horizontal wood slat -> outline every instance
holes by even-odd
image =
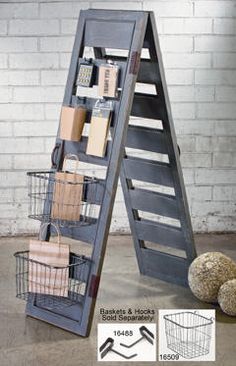
[[[147,212],[176,219],[179,219],[179,214],[177,206],[176,197],[167,195],[161,193],[149,191],[144,189],[135,188],[130,190],[129,191],[131,199],[132,208],[143,211]]]
[[[173,179],[171,169],[169,165],[170,164],[153,161],[132,157],[127,156],[123,161],[124,162],[124,166],[126,178],[130,179],[134,179],[142,181],[166,186],[173,187]]]
[[[157,251],[150,249],[141,248],[144,267],[143,270],[143,274],[170,282],[186,286],[188,286],[187,277],[188,279],[188,263],[186,259]]]
[[[135,93],[131,112],[131,115],[136,117],[140,117],[152,119],[162,120],[166,117],[165,116],[166,113],[164,100],[156,95],[152,95],[141,93]]]
[[[107,147],[106,154],[104,158],[90,155],[87,155],[86,152],[87,142],[88,138],[84,135],[79,142],[65,141],[64,148],[64,154],[74,154],[79,156],[79,160],[82,162],[93,164],[97,165],[106,166],[108,165],[109,157],[111,152],[112,146],[112,142],[108,141]]]
[[[90,47],[103,47],[121,49],[130,49],[132,37],[135,22],[130,22],[98,20],[90,19],[91,20],[86,20],[84,38],[84,45]]]
[[[148,220],[141,219],[140,221],[135,221],[135,224],[138,238],[141,240],[148,241],[162,245],[166,245],[178,249],[185,250],[186,246],[185,239],[181,228],[176,227],[162,223],[159,223]]]
[[[140,126],[130,125],[128,128],[126,146],[132,148],[145,150],[159,153],[166,154],[168,153],[167,148],[167,144],[165,136],[163,132],[163,130],[151,128],[144,127]]]
[[[155,61],[151,62],[151,60],[145,60],[141,59],[140,66],[140,68],[137,79],[137,82],[144,83],[154,84],[159,85],[161,84],[161,80],[159,72],[158,65]]]
[[[92,224],[87,225],[83,225],[79,227],[60,227],[60,231],[61,235],[67,237],[78,240],[82,241],[89,244],[93,244],[94,242],[96,231],[97,225],[97,221],[98,220],[94,219],[94,223]]]

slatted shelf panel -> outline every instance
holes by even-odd
[[[131,115],[136,117],[140,117],[159,120],[163,120],[165,116],[165,108],[163,104],[163,100],[162,100],[155,95],[146,94],[142,93],[135,93],[131,112]]]
[[[143,273],[152,277],[155,277],[159,279],[163,279],[170,282],[187,286],[188,285],[187,281],[188,271],[188,263],[186,259],[158,251],[153,250],[145,248],[141,248],[141,252],[143,257]]]
[[[185,250],[185,240],[184,235],[182,229],[174,226],[162,223],[152,221],[150,220],[142,219],[140,220],[136,220],[135,223],[137,234],[139,240],[144,240],[163,245],[166,245],[178,249]]]
[[[123,160],[125,174],[127,179],[134,179],[146,182],[172,187],[174,187],[172,174],[170,166],[168,163],[158,162],[139,158],[126,156]]]
[[[161,83],[161,78],[159,73],[157,72],[156,71],[157,67],[157,63],[153,62],[150,60],[141,59],[140,63],[140,67],[137,79],[137,82],[144,83],[160,85]]]
[[[120,175],[123,190],[131,229],[134,241],[136,254],[139,266],[141,272],[150,276],[168,280],[172,282],[187,285],[187,271],[189,264],[196,255],[187,202],[173,123],[158,39],[155,28],[154,15],[150,14],[149,20],[143,45],[143,49],[147,49],[151,59],[141,60],[137,82],[155,85],[156,94],[135,92],[131,111],[131,115],[137,118],[150,119],[153,127],[153,120],[162,121],[163,130],[141,127],[133,125],[129,127],[125,146],[127,150],[122,163],[121,176]],[[155,191],[155,184],[174,189],[174,196]],[[169,248],[173,250],[181,251],[186,258],[176,256],[158,251],[159,246],[164,251]],[[151,183],[150,190],[133,186],[132,180]],[[157,161],[150,160],[151,153],[165,154],[165,163]],[[141,151],[142,158],[131,157],[133,148]],[[171,222],[177,219],[180,226],[160,222],[165,220]],[[152,249],[144,247],[150,242]],[[161,216],[161,218],[154,217],[154,215]],[[140,90],[143,85],[139,85]]]
[[[132,208],[135,209],[163,216],[169,217],[175,219],[179,219],[179,213],[175,196],[168,195],[143,189],[138,188],[134,188],[129,190],[131,200]]]
[[[155,152],[163,154],[167,154],[168,153],[167,149],[167,145],[165,135],[163,132],[163,130],[145,127],[132,125],[129,125],[128,130],[126,143],[126,147],[143,150]]]

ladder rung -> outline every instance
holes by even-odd
[[[156,192],[149,191],[144,189],[134,188],[129,191],[130,193],[132,208],[143,211],[147,212],[176,219],[179,219],[179,214],[176,200],[175,196],[172,196]]]
[[[86,243],[93,244],[94,242],[97,226],[97,219],[94,219],[94,223],[92,224],[86,225],[82,225],[78,227],[60,227],[60,232],[62,236],[73,238],[71,239],[76,238],[76,240],[78,240],[82,241]]]
[[[108,140],[106,153],[104,158],[90,155],[87,155],[86,152],[87,142],[88,138],[84,135],[79,142],[65,141],[64,150],[65,155],[68,154],[72,154],[79,155],[79,160],[83,162],[97,165],[106,166],[108,165],[109,158],[112,147],[112,142]]]
[[[159,96],[155,95],[140,93],[135,93],[132,107],[131,114],[133,116],[147,118],[152,119],[163,120],[165,116],[164,113],[165,113],[164,100],[157,97]]]
[[[127,156],[123,161],[124,165],[126,178],[130,179],[134,179],[146,182],[162,185],[170,187],[173,187],[173,179],[171,169],[169,164],[167,163],[158,162],[134,157]]]
[[[139,72],[138,75],[137,82],[144,83],[160,85],[161,84],[161,80],[159,72],[158,65],[156,62],[151,62],[151,60],[147,60],[141,59]]]
[[[151,249],[141,248],[142,256],[144,267],[143,273],[150,276],[174,283],[183,285],[188,286],[187,280],[188,272],[188,263],[186,259],[157,251]]]
[[[166,154],[168,153],[167,148],[167,144],[165,136],[163,132],[163,130],[151,128],[144,127],[140,126],[130,125],[128,129],[127,137],[126,146],[132,148],[145,150],[159,153]]]
[[[133,36],[134,22],[113,21],[109,21],[104,19],[103,21],[91,19],[86,20],[84,38],[84,46],[93,47],[103,47],[115,49],[130,49],[131,41]]]
[[[148,220],[142,219],[135,222],[137,233],[138,239],[151,242],[162,245],[166,245],[173,248],[185,250],[185,239],[181,228],[176,227],[166,224],[162,223],[158,223]]]

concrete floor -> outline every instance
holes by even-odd
[[[167,309],[190,308],[197,309],[212,308],[211,305],[202,303],[195,298],[188,289],[173,285],[151,278],[144,277],[139,275],[131,239],[129,236],[110,236],[108,245],[91,334],[89,338],[84,339],[43,322],[24,315],[24,302],[15,298],[15,264],[12,254],[27,247],[28,238],[0,238],[0,366],[92,366],[101,364],[96,361],[97,324],[100,320],[99,315],[99,308],[103,307],[115,309],[132,307],[160,309]],[[204,362],[200,364],[219,366],[234,366],[236,354],[236,318],[228,317],[221,312],[218,307],[215,307],[217,311],[216,340],[216,362]],[[207,251],[221,251],[228,255],[236,260],[236,235],[197,235],[196,240],[198,254]],[[129,362],[113,362],[112,365],[133,365]],[[164,362],[149,362],[150,365],[164,365]],[[192,366],[198,366],[199,362],[187,362]],[[147,365],[147,363],[138,362],[138,366]],[[185,363],[179,361],[178,365]]]

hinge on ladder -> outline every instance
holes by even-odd
[[[133,51],[131,55],[131,61],[129,71],[130,74],[132,74],[136,75],[138,72],[140,60],[140,53],[136,51]]]
[[[97,296],[98,289],[100,280],[100,276],[92,275],[89,289],[89,297],[94,298],[98,297]]]

